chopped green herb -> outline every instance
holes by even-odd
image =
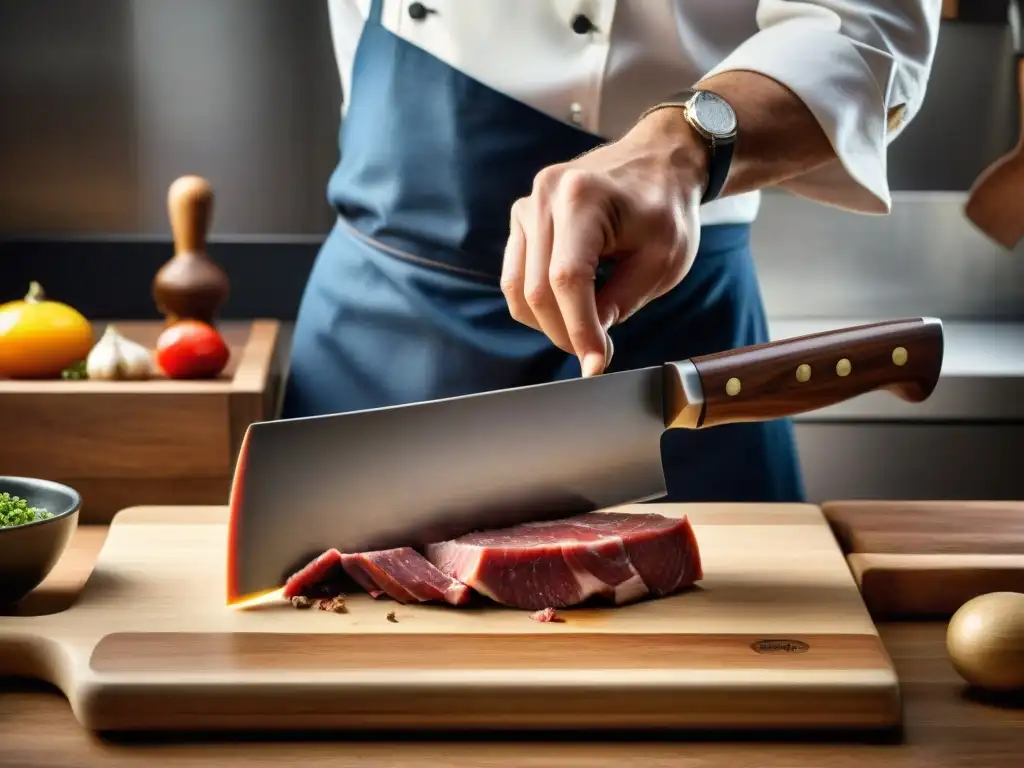
[[[69,380],[83,380],[88,379],[86,365],[86,361],[82,360],[70,366],[61,372],[62,379]]]
[[[387,614],[387,620],[390,622],[394,623],[398,623],[395,612],[392,611]]]
[[[27,501],[17,496],[12,495],[4,491],[0,495],[0,527],[12,527],[54,517],[51,513],[44,509],[30,506]]]

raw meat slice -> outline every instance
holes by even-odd
[[[362,566],[360,558],[356,555],[341,555],[341,564],[347,574],[363,589],[373,598],[377,599],[384,594],[384,590],[378,587],[376,582],[371,574],[366,571]]]
[[[580,524],[595,532],[620,538],[624,545],[630,561],[651,593],[657,596],[666,595],[703,578],[698,546],[692,527],[687,518],[671,518],[651,513],[638,514],[610,513],[592,513],[578,517]]]
[[[302,596],[308,596],[307,592],[326,579],[336,567],[341,565],[342,556],[337,549],[328,549],[286,580],[283,592],[283,596],[287,599]]]
[[[376,599],[382,592],[401,603],[443,601],[457,606],[470,600],[471,592],[467,586],[441,572],[424,557],[412,548],[405,547],[380,551],[341,555],[341,563],[346,572]]]
[[[288,579],[283,593],[285,599],[320,591],[316,588],[339,567],[375,599],[385,594],[402,603],[423,602],[434,600],[459,605],[468,601],[471,596],[469,588],[444,574],[411,547],[354,554],[343,554],[333,548],[326,551]]]
[[[549,607],[534,612],[530,614],[530,618],[541,623],[560,622],[561,620],[557,615],[554,608]]]
[[[704,578],[696,539],[688,518],[671,518],[652,513],[593,512],[560,520],[529,523],[493,531],[475,532],[450,541],[427,545],[426,557],[444,573],[501,604],[522,609],[566,608],[598,595],[616,604],[632,603],[648,595],[665,596]]]

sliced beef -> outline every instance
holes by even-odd
[[[577,525],[606,536],[620,538],[631,563],[650,592],[657,596],[670,594],[703,578],[703,572],[697,543],[692,527],[687,518],[673,518],[651,513],[640,514],[620,513],[592,513],[576,518]]]
[[[297,597],[309,597],[315,595],[318,587],[328,581],[333,581],[334,574],[341,565],[342,555],[337,549],[329,549],[323,553],[290,577],[285,584],[283,594],[285,598],[290,599]]]
[[[286,581],[284,596],[325,597],[343,573],[376,599],[386,595],[401,603],[440,601],[460,606],[470,600],[471,589],[499,603],[538,612],[537,620],[544,620],[557,609],[573,606],[595,597],[620,605],[651,596],[666,596],[704,577],[698,547],[690,521],[650,513],[642,514],[595,512],[559,520],[530,523],[499,530],[473,533],[449,541],[428,545],[425,557],[410,547],[345,555],[330,548]]]
[[[380,597],[381,591],[400,603],[442,601],[457,606],[470,600],[471,592],[468,587],[442,572],[414,549],[406,547],[380,551],[342,555],[342,566],[348,574],[374,597]]]
[[[362,564],[362,556],[349,554],[341,556],[341,563],[346,573],[363,589],[370,594],[372,598],[377,599],[386,592],[380,588],[368,569],[364,568]]]
[[[342,554],[336,549],[329,549],[288,579],[284,588],[284,598],[320,595],[325,581],[337,581],[333,576],[339,568],[375,599],[385,594],[402,603],[442,601],[457,605],[464,603],[472,596],[469,588],[444,574],[419,553],[409,547],[388,550],[353,554]]]
[[[499,530],[472,533],[450,541],[427,545],[426,556],[444,574],[501,604],[528,610],[571,607],[596,596],[617,604],[631,603],[648,595],[666,596],[701,579],[703,574],[697,542],[688,519],[649,514],[594,512],[559,520],[530,523]]]

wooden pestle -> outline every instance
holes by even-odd
[[[174,241],[174,255],[157,273],[153,282],[153,296],[157,307],[169,324],[185,319],[196,319],[213,325],[218,311],[229,295],[229,283],[226,274],[207,254],[207,236],[212,216],[214,196],[211,185],[199,176],[187,175],[179,178],[170,185],[168,196],[168,210]]]

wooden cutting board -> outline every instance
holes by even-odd
[[[1024,502],[984,501],[833,501],[822,506],[845,553],[871,614],[877,619],[920,618],[948,618],[967,601],[979,595],[997,591],[1024,592]]]
[[[699,589],[629,606],[566,610],[563,623],[537,623],[522,611],[500,608],[466,609],[447,606],[405,606],[363,595],[349,596],[347,614],[295,609],[288,603],[238,611],[225,607],[226,509],[205,507],[137,507],[118,514],[80,599],[66,611],[47,616],[0,617],[0,673],[27,675],[54,682],[67,696],[80,723],[95,730],[264,729],[691,728],[877,728],[899,724],[901,711],[897,676],[820,508],[808,505],[658,505],[663,514],[690,515],[702,553],[705,577]],[[624,508],[650,512],[648,505]]]

